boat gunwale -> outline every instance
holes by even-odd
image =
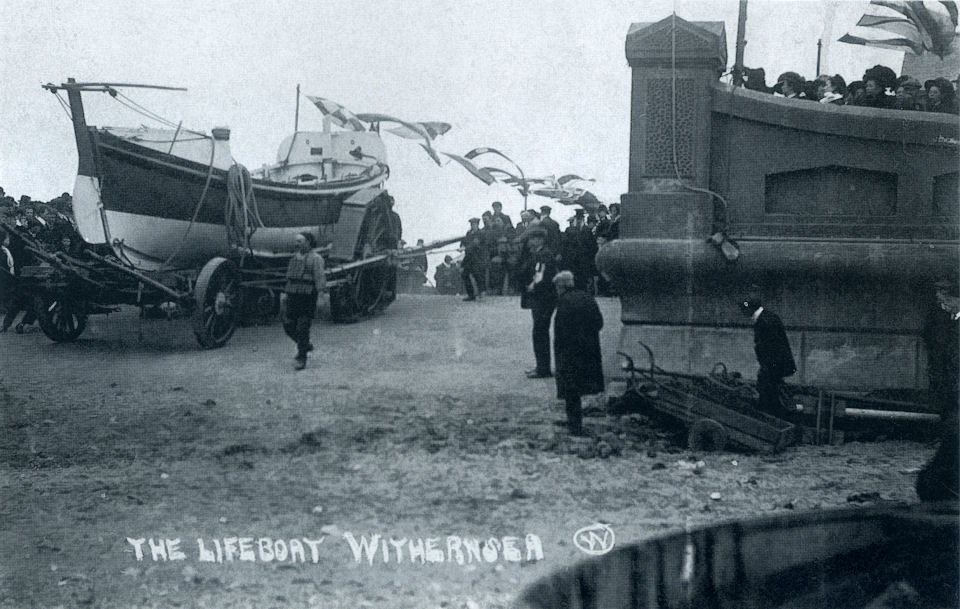
[[[96,148],[108,154],[113,152],[115,156],[134,157],[165,166],[180,173],[189,173],[204,179],[210,171],[210,166],[173,154],[163,152],[116,135],[102,128],[93,127],[97,134]],[[250,177],[256,190],[310,197],[321,195],[336,195],[360,190],[383,183],[389,175],[389,166],[383,163],[379,163],[373,167],[381,167],[380,172],[365,178],[360,177],[332,182],[320,182],[308,186],[291,184]],[[213,167],[212,179],[225,182],[228,170],[218,167]]]

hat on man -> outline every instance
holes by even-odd
[[[502,203],[499,201],[495,201],[490,205],[496,209],[501,209],[502,207]]]
[[[548,213],[548,214],[552,212],[552,208],[550,206],[546,205],[541,205],[540,209],[542,213]]]
[[[898,80],[898,87],[902,87],[908,90],[918,90],[922,88],[920,82],[915,78],[909,76],[903,75]]]
[[[480,223],[480,219],[476,217],[473,217],[469,219],[468,222],[472,224],[474,223],[478,224]]]

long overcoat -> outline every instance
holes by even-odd
[[[599,393],[604,390],[604,382],[601,355],[599,333],[603,326],[603,317],[593,297],[578,288],[562,293],[558,298],[554,322],[554,352],[556,364],[556,375],[557,397],[561,399]]]

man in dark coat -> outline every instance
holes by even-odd
[[[927,350],[929,385],[933,400],[941,415],[940,443],[935,454],[919,473],[916,482],[916,493],[922,501],[957,501],[960,496],[960,426],[958,422],[958,386],[960,378],[960,293],[954,280],[942,280],[935,284],[936,303],[928,315],[922,330],[922,336]]]
[[[499,201],[495,201],[492,203],[493,215],[494,218],[499,218],[504,228],[513,228],[513,223],[511,218],[507,214],[503,213],[502,208],[502,203]]]
[[[579,237],[579,267],[573,271],[577,287],[583,290],[589,290],[591,283],[597,271],[595,264],[595,258],[599,249],[595,233],[596,223],[596,219],[594,215],[588,216],[585,224],[581,227]]]
[[[796,366],[783,323],[779,316],[763,307],[758,299],[748,298],[741,303],[741,312],[753,320],[754,332],[754,347],[759,367],[757,382],[760,409],[774,415],[781,414],[784,410],[780,397],[784,378],[793,375],[796,371]]]
[[[551,218],[552,208],[544,204],[540,209],[541,213],[540,224],[546,232],[546,237],[545,246],[556,254],[559,250],[561,239],[561,230],[558,223]]]
[[[526,372],[527,378],[547,378],[552,376],[551,370],[550,337],[549,333],[551,320],[556,304],[556,291],[551,279],[556,273],[555,254],[544,246],[546,232],[540,227],[528,229],[525,234],[530,252],[523,274],[524,280],[524,290],[521,295],[521,308],[531,310],[533,322],[532,338],[536,367]]]
[[[575,215],[568,219],[569,225],[561,235],[560,256],[560,268],[563,270],[569,270],[575,273],[579,265],[580,257],[580,229],[583,223],[583,219],[582,210],[577,209]]]
[[[464,252],[462,264],[462,279],[466,294],[465,301],[473,301],[477,299],[485,286],[484,282],[486,274],[486,268],[489,257],[485,245],[485,240],[479,226],[480,218],[470,218],[470,228],[461,242],[460,246]]]
[[[944,420],[956,413],[958,406],[958,377],[960,377],[960,335],[958,335],[957,296],[958,291],[955,284],[948,280],[941,280],[934,285],[935,302],[927,314],[921,334],[927,353],[929,390],[935,406]]]
[[[557,397],[565,401],[568,428],[572,434],[583,435],[582,421],[581,396],[603,392],[604,386],[599,334],[603,326],[603,318],[595,300],[591,295],[575,287],[575,277],[568,271],[561,271],[552,279],[558,294],[554,328],[554,353],[556,364],[556,375]]]
[[[606,237],[608,241],[619,239],[621,218],[620,213],[620,204],[616,203],[612,203],[609,208],[610,212],[610,226],[607,232]]]

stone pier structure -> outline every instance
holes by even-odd
[[[756,371],[750,324],[736,307],[745,295],[754,294],[784,319],[799,369],[791,382],[845,390],[921,389],[926,386],[926,354],[919,334],[936,279],[960,275],[958,168],[960,164],[960,126],[956,116],[938,114],[825,105],[734,88],[718,80],[726,68],[726,38],[722,22],[689,22],[673,16],[656,23],[633,23],[626,39],[626,56],[632,72],[629,191],[622,195],[621,240],[607,244],[597,256],[598,267],[617,284],[621,298],[623,326],[620,349],[646,359],[638,340],[652,348],[658,366],[667,370],[705,374],[719,361],[751,378]],[[726,253],[717,244],[720,235],[727,235]]]

